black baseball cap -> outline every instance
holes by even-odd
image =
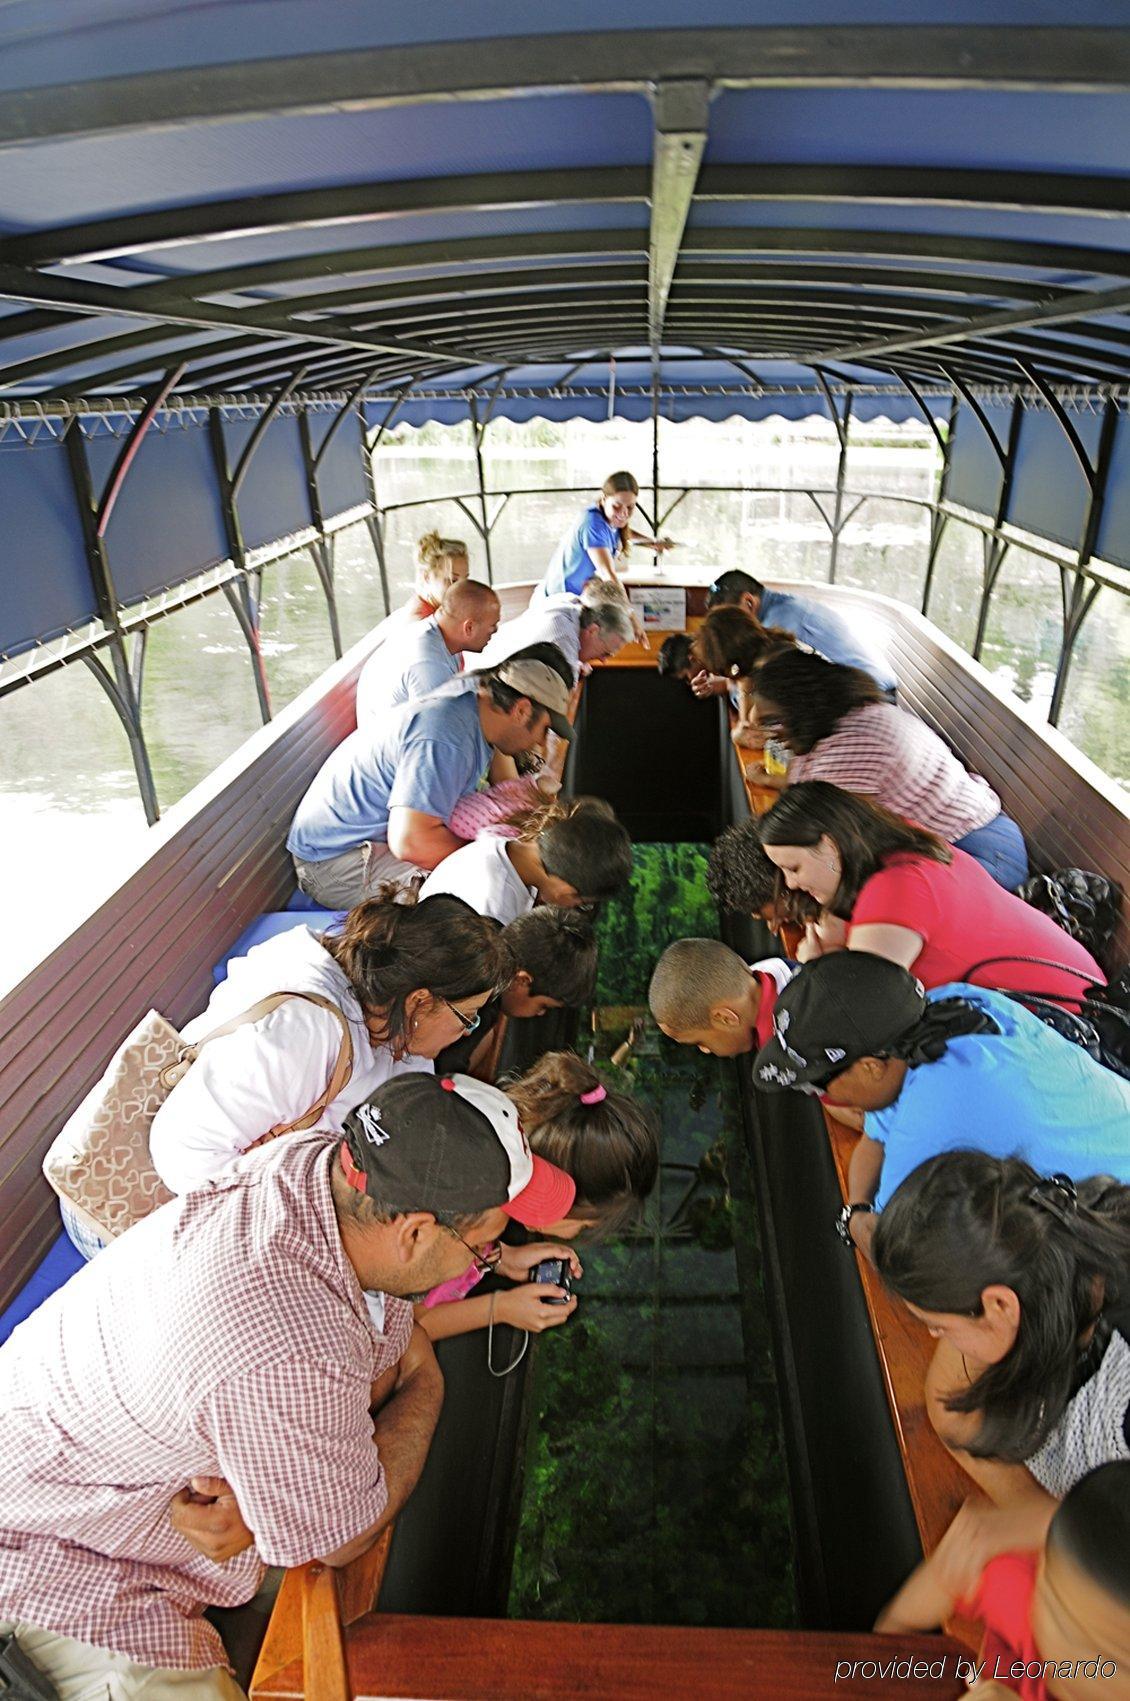
[[[514,1104],[500,1089],[462,1074],[438,1078],[430,1073],[410,1072],[391,1078],[345,1118],[340,1162],[349,1184],[395,1212],[427,1211],[469,1216],[496,1206],[527,1226],[543,1227],[565,1218],[575,1199],[576,1185],[564,1171],[531,1152]]]
[[[884,1055],[921,1019],[927,1005],[921,983],[900,965],[869,953],[843,950],[815,960],[802,967],[777,998],[773,1014],[774,1036],[756,1055],[752,1069],[754,1086],[765,1092],[822,1086],[862,1057]]]

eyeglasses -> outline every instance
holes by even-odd
[[[447,999],[441,996],[441,1000],[456,1018],[460,1024],[465,1034],[473,1033],[479,1026],[481,1021],[481,1014],[477,1012],[470,1016],[460,1011]]]
[[[459,1241],[471,1255],[476,1269],[481,1273],[485,1273],[497,1267],[501,1260],[503,1250],[500,1242],[492,1243],[484,1252],[478,1252],[460,1235],[450,1225],[441,1225],[450,1234]]]

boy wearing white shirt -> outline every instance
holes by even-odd
[[[421,899],[441,892],[460,897],[480,914],[496,919],[504,925],[529,912],[539,900],[570,908],[611,898],[625,884],[631,873],[631,841],[609,805],[599,798],[582,798],[530,813],[514,837],[485,834],[450,855],[434,869],[420,890]]]

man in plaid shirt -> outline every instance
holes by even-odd
[[[442,1401],[442,1378],[407,1298],[461,1273],[507,1223],[500,1204],[539,1179],[520,1132],[428,1075],[406,1074],[388,1082],[347,1120],[345,1141],[294,1135],[250,1155],[211,1184],[168,1204],[111,1245],[27,1320],[0,1351],[0,1644],[8,1634],[68,1701],[95,1695],[207,1701],[240,1696],[204,1607],[242,1605],[258,1590],[264,1565],[343,1564],[365,1551],[408,1498],[423,1465]],[[199,1477],[221,1478],[239,1535],[225,1548],[183,1535],[185,1484]]]

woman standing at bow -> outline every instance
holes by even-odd
[[[553,597],[566,593],[579,594],[587,582],[596,575],[604,577],[624,591],[616,569],[625,561],[633,541],[655,551],[663,552],[676,546],[671,539],[653,537],[633,529],[632,522],[639,496],[639,486],[632,474],[622,471],[611,475],[605,480],[599,497],[565,533],[556,549],[543,579],[535,591],[535,597]],[[639,620],[634,616],[638,636],[643,636]]]

